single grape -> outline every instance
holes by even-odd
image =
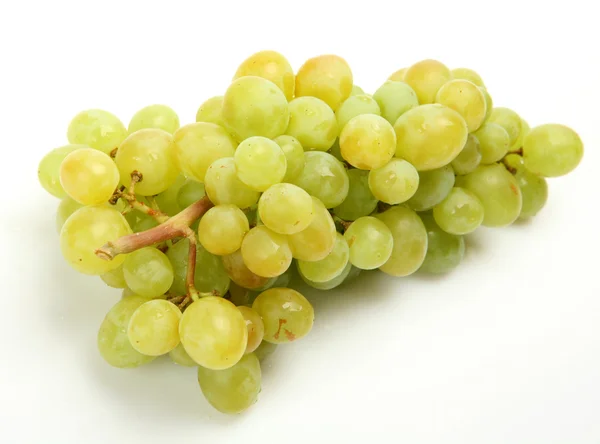
[[[287,270],[291,263],[292,259],[292,252],[286,236],[277,233],[262,225],[252,228],[246,235],[242,243],[241,251],[244,262],[251,271],[259,276],[268,277],[274,277],[278,276]]]
[[[393,247],[393,237],[391,232],[387,226],[380,220],[374,217],[369,216],[360,218],[353,222],[345,232],[344,237],[348,244],[349,248],[349,260],[355,267],[367,270],[378,268],[384,264],[390,258]]]
[[[431,215],[427,214],[421,216],[427,229],[428,241],[427,254],[419,270],[428,273],[437,274],[446,273],[457,267],[460,263],[464,255],[465,245],[463,237],[447,233],[438,227]]]
[[[399,117],[394,126],[397,138],[397,145],[396,156],[404,159],[411,163],[419,172],[443,167],[452,161],[460,152],[467,141],[468,131],[465,121],[457,112],[445,106],[437,104],[419,106],[406,112]]]
[[[180,207],[178,203],[178,194],[182,186],[186,183],[186,179],[183,174],[179,174],[173,184],[163,192],[155,196],[155,201],[161,211],[165,213],[169,216],[173,216],[179,213],[183,208]]]
[[[256,137],[246,138],[237,148],[234,156],[236,169],[238,178],[245,184],[254,190],[262,192],[271,186],[282,181],[285,175],[287,164],[286,156],[278,144],[271,140],[264,137]]]
[[[581,161],[584,151],[583,143],[578,134],[571,129],[563,125],[555,124],[546,124],[533,128],[525,138],[523,144],[523,156],[526,168],[533,173],[545,177],[556,177],[564,175],[575,169]]]
[[[447,233],[458,235],[463,235],[472,232],[482,224],[484,217],[484,207],[480,200],[471,192],[465,189],[455,186],[444,200],[433,208],[433,216],[438,226]]]
[[[260,276],[252,272],[245,264],[242,256],[241,249],[229,255],[221,257],[224,268],[231,279],[234,283],[246,289],[259,289],[266,285],[271,279],[271,278]]]
[[[169,356],[173,362],[179,365],[187,367],[195,367],[199,365],[186,353],[185,349],[180,342],[174,349],[169,352]]]
[[[206,173],[205,182],[205,189],[206,193],[212,202],[217,205],[224,204],[232,204],[242,208],[249,208],[257,203],[260,195],[260,193],[252,189],[242,182],[238,177],[234,157],[226,157],[217,160],[211,164]]]
[[[109,154],[122,143],[128,134],[127,130],[123,124],[117,117],[110,113],[99,109],[89,109],[81,112],[74,117],[70,123],[68,128],[67,135],[69,143],[74,144],[82,144]]]
[[[244,356],[232,367],[222,370],[213,370],[206,368],[198,367],[198,381],[203,394],[212,407],[222,413],[233,414],[240,413],[256,403],[259,394],[261,390],[261,373],[259,359],[253,354],[249,354]]]
[[[248,332],[244,318],[236,306],[223,298],[208,296],[195,301],[185,309],[179,324],[179,337],[188,355],[201,366],[207,369],[220,370],[232,367],[242,358],[247,345]]]
[[[137,294],[149,298],[159,297],[167,292],[173,283],[174,277],[174,273],[173,268],[167,256],[160,251],[152,247],[145,247],[129,254],[123,265],[124,278],[127,286]]]
[[[340,135],[339,141],[342,157],[353,166],[360,169],[370,170],[382,167],[390,161],[394,155],[396,150],[396,136],[393,127],[382,117],[372,114],[364,114],[353,118],[346,124]]]
[[[302,231],[288,236],[288,240],[292,251],[293,257],[299,260],[310,261],[315,261],[323,259],[333,250],[336,237],[336,229],[335,224],[330,214],[324,205],[318,198],[312,196],[313,202],[314,216],[309,226]]]
[[[395,206],[375,216],[387,226],[392,234],[393,240],[393,246],[391,255],[385,264],[379,267],[381,271],[393,276],[407,276],[417,271],[423,262],[426,254],[428,241],[427,232],[423,223],[419,216],[412,210],[408,208],[400,206]]]
[[[333,250],[324,258],[320,260],[311,262],[299,260],[297,263],[300,274],[305,278],[313,282],[321,283],[330,281],[337,276],[342,273],[349,261],[349,247],[343,235],[336,233],[336,238]]]
[[[452,78],[450,71],[445,65],[440,62],[435,60],[427,59],[416,63],[408,68],[404,75],[403,81],[409,85],[416,92],[420,105],[434,103],[436,95],[439,89]]]
[[[345,282],[351,271],[354,268],[349,261],[342,271],[338,275],[334,277],[330,280],[325,282],[318,282],[309,280],[299,269],[300,276],[305,283],[311,287],[321,291],[330,290],[337,287],[341,285]]]
[[[431,171],[424,171],[419,173],[419,186],[415,194],[407,202],[408,207],[416,211],[425,211],[432,208],[446,198],[454,185],[455,181],[454,171],[450,165]]]
[[[272,186],[263,193],[259,199],[258,208],[261,221],[270,229],[281,234],[293,234],[302,231],[309,225],[313,218],[313,201],[310,195],[301,188],[295,185],[287,183],[280,183]]]
[[[351,96],[360,95],[364,95],[365,93],[363,89],[357,85],[353,85],[352,88],[351,92]]]
[[[277,345],[263,340],[253,354],[258,358],[261,363],[274,353],[278,346]]]
[[[479,141],[475,135],[469,134],[465,145],[459,154],[451,163],[451,165],[456,175],[465,175],[475,170],[479,165],[481,163],[482,155]]]
[[[200,220],[198,231],[198,238],[203,247],[211,253],[219,256],[231,254],[238,250],[241,246],[243,238],[249,230],[249,222],[244,212],[234,205],[227,204],[225,205],[218,205],[208,210]]]
[[[283,179],[284,182],[289,182],[298,177],[301,173],[305,165],[304,150],[299,141],[294,137],[287,135],[283,135],[273,139],[280,147],[284,153],[287,163],[286,173]]]
[[[341,57],[334,55],[322,55],[308,60],[302,65],[296,75],[296,97],[310,96],[318,98],[322,100],[335,111],[351,94],[353,83],[353,77],[352,72],[347,62]]]
[[[511,109],[500,107],[492,108],[492,111],[488,119],[488,123],[494,123],[505,129],[509,136],[509,145],[508,149],[513,149],[513,146],[518,143],[522,127],[521,124],[521,119],[519,115]]]
[[[333,208],[341,204],[347,196],[349,191],[349,181],[348,174],[342,163],[329,153],[319,152],[305,152],[305,166],[303,172],[295,179],[294,184],[305,190],[309,194],[318,198],[328,208]]]
[[[85,148],[87,147],[84,145],[68,145],[54,149],[43,157],[38,166],[38,178],[40,183],[45,190],[52,195],[61,199],[67,196],[67,195],[60,182],[60,168],[63,161],[67,155],[78,149]]]
[[[176,112],[171,108],[165,105],[155,104],[143,108],[134,114],[129,124],[128,130],[130,134],[142,129],[146,129],[151,128],[160,129],[168,133],[173,134],[180,126],[179,118]]]
[[[333,144],[339,133],[336,117],[332,109],[323,101],[315,97],[299,97],[289,102],[290,119],[285,134],[295,137],[301,143],[305,150],[327,151]]]
[[[419,106],[419,102],[415,91],[407,84],[401,81],[394,81],[390,79],[383,84],[372,96],[377,102],[381,110],[381,116],[385,118],[393,126],[397,119],[408,110]]]
[[[545,179],[532,173],[525,168],[523,158],[515,154],[511,154],[505,157],[503,161],[507,168],[516,178],[521,191],[523,200],[521,212],[519,216],[520,219],[526,219],[535,216],[546,204],[548,197],[548,186]]]
[[[264,335],[264,324],[261,317],[256,311],[249,307],[243,306],[239,306],[238,309],[242,314],[244,318],[248,331],[248,339],[245,354],[248,354],[254,352],[261,342]]]
[[[477,85],[467,80],[457,79],[448,82],[441,87],[437,93],[435,102],[446,106],[456,111],[462,116],[466,123],[469,132],[476,131],[482,124],[485,119],[486,113],[486,103],[484,95]]]
[[[222,118],[221,113],[223,102],[223,96],[215,96],[210,98],[201,104],[197,112],[196,117],[196,123],[200,122],[211,123],[224,127],[224,123]]]
[[[60,234],[61,229],[68,217],[84,205],[79,203],[67,196],[65,196],[61,201],[58,207],[56,217],[56,224],[57,232]]]
[[[349,190],[346,199],[339,205],[333,209],[333,213],[340,218],[347,221],[354,221],[360,217],[369,215],[374,211],[377,205],[377,200],[373,195],[369,187],[368,179],[371,174],[367,171],[356,169],[352,169],[347,172],[349,180]]]
[[[155,356],[159,356],[168,353],[176,347],[179,343],[179,324],[182,314],[178,307],[172,303],[165,300],[158,299],[149,301],[143,304],[135,310],[129,322],[127,330],[127,334],[133,348],[144,355]]]
[[[264,340],[273,343],[282,343],[291,342],[307,335],[312,328],[314,320],[314,309],[307,299],[301,294],[293,289],[285,288],[271,288],[261,293],[255,300],[252,307],[261,317],[264,324]]]
[[[341,131],[350,120],[355,117],[360,115],[367,114],[381,115],[380,107],[374,98],[364,94],[362,95],[352,95],[344,101],[335,113],[339,130]]]
[[[393,81],[400,82],[404,81],[404,77],[406,72],[408,69],[408,67],[405,67],[398,70],[391,74],[388,78],[389,81]]]
[[[256,53],[247,58],[238,68],[234,76],[234,80],[246,76],[257,76],[268,80],[274,83],[284,94],[288,101],[292,100],[294,96],[295,86],[295,78],[293,69],[287,59],[281,54],[275,51],[269,50],[265,50]]]
[[[484,83],[482,79],[478,73],[468,68],[456,68],[451,70],[451,74],[454,79],[460,79],[467,80],[473,83],[479,87],[485,87]]]
[[[417,191],[419,187],[419,174],[412,164],[406,161],[401,159],[394,158],[385,165],[369,172],[368,177],[368,186],[375,199],[393,205],[399,204],[404,202],[411,198]]]
[[[201,199],[206,195],[205,189],[205,185],[199,182],[194,179],[187,179],[184,184],[180,188],[176,197],[178,207],[184,209]]]
[[[110,287],[115,288],[126,288],[127,286],[124,276],[123,267],[122,265],[115,269],[101,275],[100,277],[104,283]]]
[[[504,128],[498,124],[487,122],[476,132],[474,134],[477,138],[479,142],[481,155],[481,164],[493,164],[500,160],[507,154],[509,146],[510,139],[508,134]]]

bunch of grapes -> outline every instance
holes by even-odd
[[[61,199],[56,216],[63,257],[77,272],[99,276],[108,286],[123,289],[123,297],[107,314],[99,329],[97,344],[101,355],[112,367],[129,368],[151,363],[157,356],[168,355],[177,365],[197,367],[199,386],[210,404],[223,413],[239,413],[256,402],[261,386],[261,362],[280,344],[296,341],[311,332],[314,308],[294,287],[293,273],[318,290],[330,290],[356,278],[362,270],[378,270],[401,278],[416,272],[445,273],[458,266],[465,252],[464,236],[481,226],[502,227],[537,214],[547,202],[547,178],[566,175],[581,162],[584,144],[572,129],[553,123],[531,128],[513,109],[493,107],[492,99],[479,74],[467,68],[450,69],[436,60],[424,60],[394,73],[372,96],[353,84],[353,73],[344,59],[330,54],[309,59],[296,73],[282,54],[263,50],[241,63],[224,95],[211,98],[200,106],[195,122],[181,127],[177,114],[168,106],[154,105],[139,110],[126,128],[115,115],[96,109],[79,112],[68,126],[68,145],[52,150],[39,164],[39,181],[49,193]]]

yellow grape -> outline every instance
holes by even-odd
[[[165,105],[155,104],[143,108],[137,112],[132,118],[129,124],[128,130],[130,134],[142,129],[151,128],[160,129],[170,134],[172,134],[179,128],[180,124],[179,118],[176,112],[171,108]]]
[[[349,247],[349,260],[351,264],[360,269],[369,270],[377,268],[385,264],[391,255],[393,247],[393,237],[391,232],[387,226],[380,220],[371,216],[366,216],[358,219],[352,223],[344,233],[344,237]]]
[[[372,114],[363,114],[353,118],[346,124],[341,133],[339,142],[342,156],[348,163],[357,168],[365,170],[370,170],[382,167],[390,161],[396,150],[396,136],[393,128],[389,122],[382,117]]]
[[[109,112],[97,109],[89,109],[81,112],[74,117],[70,123],[68,128],[67,135],[69,143],[74,144],[82,144],[109,154],[122,143],[128,134],[127,130],[121,121],[115,116]]]
[[[404,75],[403,81],[413,88],[421,105],[434,103],[437,92],[442,86],[452,78],[450,71],[443,63],[431,59],[427,59],[416,63],[408,68]]]
[[[83,205],[77,202],[71,198],[66,195],[61,201],[58,207],[56,217],[56,224],[57,232],[60,233],[63,225],[70,215],[83,206]]]
[[[302,231],[309,225],[313,218],[313,201],[310,195],[301,188],[295,185],[287,183],[280,183],[272,186],[263,193],[259,200],[258,209],[261,221],[269,228],[274,231],[281,234],[293,234]]]
[[[305,164],[304,151],[303,147],[297,139],[288,135],[283,135],[273,139],[280,147],[284,153],[287,163],[286,172],[283,181],[288,182],[298,177],[302,173]]]
[[[296,78],[296,97],[310,96],[318,98],[322,100],[330,106],[334,111],[350,96],[353,85],[353,77],[352,72],[347,62],[341,57],[334,55],[322,55],[308,60],[303,64],[297,73]]]
[[[198,231],[199,240],[206,250],[215,255],[225,255],[232,254],[240,248],[244,237],[249,230],[249,222],[244,212],[234,205],[228,204],[224,205],[218,205],[207,211],[200,221]]]
[[[169,352],[169,356],[173,362],[179,365],[187,367],[197,367],[198,365],[188,354],[183,346],[180,342],[174,349]]]
[[[298,269],[301,275],[312,282],[322,283],[330,281],[343,272],[347,265],[349,260],[349,249],[348,244],[342,234],[336,232],[336,238],[333,250],[324,258],[320,260],[311,262],[307,261],[298,260]]]
[[[76,150],[87,147],[84,145],[67,145],[52,150],[43,157],[38,166],[38,178],[40,183],[45,190],[52,195],[61,199],[67,196],[60,182],[60,166],[67,155]]]
[[[224,268],[233,282],[241,287],[248,289],[258,289],[263,287],[269,282],[271,278],[260,276],[252,272],[246,265],[243,258],[241,250],[239,250],[229,255],[221,257]]]
[[[292,136],[300,142],[306,151],[327,151],[334,143],[339,133],[337,121],[333,110],[323,101],[315,97],[298,97],[289,103],[290,119],[285,134]]]
[[[289,244],[293,253],[293,257],[299,260],[310,261],[315,261],[323,259],[333,250],[336,238],[336,229],[335,224],[329,212],[322,202],[313,196],[311,196],[313,201],[313,209],[314,215],[309,225],[303,230],[288,236]]]
[[[467,80],[473,83],[479,87],[485,87],[484,83],[482,79],[478,73],[468,68],[456,68],[450,71],[454,79],[460,79]]]
[[[206,173],[205,178],[205,191],[211,201],[217,205],[228,204],[232,204],[240,208],[249,208],[258,202],[260,193],[252,189],[243,183],[238,177],[234,157],[226,157],[217,160],[211,164]]]
[[[223,96],[215,96],[210,98],[201,104],[197,112],[196,117],[196,122],[203,122],[216,124],[224,127],[224,123],[221,116],[221,113],[223,101]]]
[[[470,132],[476,131],[481,126],[485,119],[487,110],[485,98],[480,88],[470,81],[458,79],[449,81],[441,87],[437,93],[435,102],[447,106],[460,114],[464,119]]]
[[[234,76],[234,80],[241,77],[250,76],[255,76],[264,78],[271,81],[280,88],[288,101],[292,100],[294,96],[295,84],[295,78],[293,69],[287,59],[281,54],[275,51],[269,50],[264,50],[256,53],[247,58],[238,68]]]
[[[391,74],[388,78],[388,80],[393,81],[404,81],[405,72],[409,69],[406,67],[398,70]]]
[[[241,251],[244,262],[251,271],[256,274],[265,277],[275,277],[280,275],[288,269],[292,260],[292,254],[288,240],[285,235],[279,234],[271,230],[264,225],[260,225],[250,230],[245,236],[241,247]]]
[[[248,339],[245,354],[251,353],[255,351],[262,341],[264,334],[264,324],[259,314],[251,308],[246,306],[239,306],[238,309],[243,316],[248,330]]]
[[[176,347],[179,343],[179,324],[182,314],[178,307],[172,303],[161,299],[146,302],[136,309],[129,322],[127,330],[127,334],[133,348],[144,355],[153,356],[159,356],[168,353]]]
[[[255,136],[245,139],[237,148],[234,156],[237,174],[238,178],[245,184],[254,190],[262,192],[271,186],[282,181],[286,173],[287,163],[286,157],[283,151],[278,144],[271,140],[264,137]]]

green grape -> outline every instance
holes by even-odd
[[[180,124],[179,118],[176,112],[171,108],[165,105],[155,104],[143,108],[134,114],[129,124],[128,130],[130,134],[142,129],[154,128],[155,129],[160,129],[168,133],[172,134],[179,128]]]
[[[289,102],[290,121],[285,133],[297,139],[306,150],[326,151],[332,146],[336,139],[339,132],[335,115],[332,109],[324,102],[315,97],[299,97]]]
[[[455,186],[444,200],[433,208],[433,216],[438,226],[447,233],[458,235],[463,235],[472,232],[482,224],[484,216],[484,207],[480,200],[471,192],[465,189]]]
[[[330,290],[337,287],[341,285],[345,282],[349,275],[351,271],[354,268],[349,261],[342,271],[338,275],[334,277],[330,280],[325,282],[317,282],[309,280],[299,269],[299,273],[303,281],[309,286],[318,290]]]
[[[263,193],[259,200],[258,209],[261,221],[270,229],[281,234],[292,234],[303,230],[311,223],[313,216],[313,202],[311,196],[301,188],[295,185],[287,183],[281,183],[272,186]]]
[[[228,205],[218,205],[208,210],[200,220],[198,231],[198,239],[205,249],[211,253],[217,255],[225,255],[232,254],[240,248],[244,237],[249,230],[249,222],[244,212],[234,205],[226,204]]]
[[[456,68],[451,70],[451,74],[454,79],[460,79],[467,80],[473,83],[479,87],[485,87],[484,83],[482,79],[478,73],[468,68]]]
[[[337,276],[342,273],[349,261],[349,247],[343,235],[336,233],[336,239],[333,250],[324,258],[318,261],[309,262],[299,260],[297,263],[300,274],[305,278],[313,282],[322,283],[330,281]]]
[[[415,91],[407,84],[401,81],[394,81],[390,79],[383,84],[372,96],[377,102],[381,110],[381,114],[392,126],[403,113],[420,105]]]
[[[252,307],[262,318],[264,325],[264,340],[273,343],[282,343],[291,342],[307,335],[312,328],[314,320],[314,309],[307,299],[301,294],[293,289],[285,288],[271,288],[258,295],[253,304]]]
[[[242,208],[249,208],[257,203],[260,195],[260,193],[252,189],[243,183],[238,177],[234,157],[226,157],[217,160],[211,164],[206,173],[205,186],[206,193],[211,201],[215,204],[232,204]]]
[[[485,87],[479,87],[482,92],[484,96],[486,103],[486,114],[484,120],[484,122],[488,121],[493,109],[493,100],[488,91]]]
[[[56,217],[56,224],[57,232],[60,234],[62,227],[69,216],[83,206],[74,200],[67,196],[61,200],[61,201],[58,207]]]
[[[81,148],[72,152],[65,157],[60,166],[60,182],[62,187],[69,197],[84,205],[95,205],[103,203],[109,200],[119,183],[119,172],[111,158],[107,155],[97,150],[90,148]]]
[[[187,179],[183,185],[180,188],[177,194],[176,199],[178,207],[182,208],[186,208],[201,199],[206,196],[205,185],[199,182],[194,179]]]
[[[109,261],[96,256],[95,251],[110,241],[114,241],[121,237],[132,233],[128,223],[118,210],[104,206],[83,207],[76,211],[65,221],[60,234],[60,245],[62,253],[68,264],[81,273],[93,275],[101,275],[117,268],[125,261],[125,255],[120,255]]]
[[[347,62],[341,57],[334,55],[323,55],[307,60],[301,67],[296,75],[296,97],[311,96],[322,100],[335,111],[351,94],[353,83],[353,77],[352,72]]]
[[[199,365],[186,353],[185,349],[180,342],[174,349],[169,352],[169,356],[173,362],[179,365],[187,367],[196,367]]]
[[[273,139],[280,147],[284,153],[287,163],[286,173],[283,179],[284,182],[289,182],[300,175],[305,165],[304,150],[299,141],[293,137],[288,135],[283,135]]]
[[[196,250],[196,263],[194,279],[194,285],[199,292],[215,292],[221,296],[225,295],[229,287],[230,279],[221,261],[220,257],[209,253],[202,245],[198,244]],[[187,291],[186,280],[189,246],[189,239],[182,239],[173,245],[168,249],[166,254],[173,268],[174,277],[170,292],[174,294],[185,294]]]
[[[127,287],[127,285],[124,276],[123,269],[122,265],[115,269],[101,275],[100,277],[104,283],[110,287],[114,288],[118,288],[122,289]]]
[[[451,80],[442,86],[437,93],[435,102],[446,106],[456,111],[462,116],[466,123],[469,132],[475,131],[481,126],[485,119],[486,113],[486,101],[482,92],[478,86],[467,80],[458,79]]]
[[[240,359],[233,367],[222,370],[213,370],[201,367],[198,367],[198,381],[203,394],[212,407],[222,413],[231,414],[235,414],[240,413],[256,403],[259,394],[261,390],[261,372],[259,360],[254,354],[248,354]]]
[[[311,196],[313,200],[313,207],[314,215],[310,224],[302,231],[288,236],[288,240],[292,251],[293,257],[299,260],[310,261],[315,261],[323,259],[333,250],[336,237],[336,229],[335,224],[328,210],[318,198]]]
[[[275,51],[269,50],[265,50],[256,53],[247,58],[238,68],[234,76],[234,80],[246,76],[257,76],[268,80],[274,83],[284,94],[288,101],[292,100],[294,96],[295,86],[295,78],[293,69],[287,59],[281,54]]]
[[[264,137],[260,137],[256,136],[245,139],[237,148],[234,156],[236,169],[238,178],[245,184],[256,191],[264,191],[273,185],[282,181],[285,175],[287,164],[286,156],[278,144],[271,140]]]
[[[404,77],[406,72],[408,69],[407,67],[400,69],[391,74],[388,78],[389,81],[402,82],[404,81]]]
[[[479,142],[481,157],[480,164],[492,164],[502,159],[508,151],[510,140],[509,135],[503,127],[497,124],[491,122],[487,122],[474,134]]]
[[[419,269],[425,258],[428,243],[427,232],[423,223],[419,216],[412,210],[408,208],[400,206],[395,206],[375,216],[384,223],[388,227],[392,234],[393,240],[393,246],[390,258],[379,269],[389,275],[401,277],[410,275]]]
[[[364,95],[365,93],[363,89],[357,85],[353,85],[352,87],[351,94],[349,95],[353,96],[360,95]]]
[[[381,115],[380,107],[374,98],[364,94],[362,95],[352,95],[342,103],[342,104],[335,113],[338,127],[340,131],[344,128],[347,123],[353,118],[360,115],[367,114]]]
[[[333,156],[330,153],[318,152],[305,152],[305,166],[303,172],[295,179],[294,184],[305,190],[309,194],[318,198],[328,208],[333,208],[341,204],[347,196],[349,191],[349,179],[344,165]]]
[[[271,281],[271,278],[260,276],[252,272],[246,265],[243,259],[241,249],[229,255],[221,257],[224,268],[231,279],[234,283],[246,289],[257,289],[261,288]]]
[[[522,205],[522,195],[516,179],[502,166],[498,164],[479,166],[475,171],[467,175],[458,177],[456,185],[460,187],[465,188],[477,196],[483,205],[484,209],[484,216],[483,225],[490,227],[498,227],[510,225],[517,219],[521,211]]]
[[[260,316],[256,311],[249,307],[243,306],[239,306],[238,309],[242,314],[244,318],[248,331],[248,339],[245,354],[254,352],[261,342],[264,335],[264,324]]]
[[[369,216],[360,218],[353,222],[345,232],[344,237],[348,244],[349,248],[349,260],[355,267],[367,270],[375,269],[383,265],[390,258],[393,247],[393,237],[391,232],[387,226],[380,220],[374,217]]]
[[[532,173],[525,168],[523,158],[515,154],[511,154],[505,157],[503,161],[507,168],[516,178],[522,194],[522,207],[519,219],[526,219],[535,216],[546,204],[548,197],[548,186],[545,179]]]
[[[110,113],[99,109],[84,110],[78,114],[73,118],[68,127],[67,136],[69,143],[74,144],[82,144],[109,154],[122,143],[128,134],[127,130],[123,124],[117,117]]]
[[[278,276],[287,270],[291,263],[292,259],[292,252],[286,236],[275,232],[263,225],[251,229],[245,236],[241,246],[241,251],[244,262],[251,271],[259,276],[268,277],[274,277]]]
[[[397,138],[397,145],[396,156],[404,159],[411,163],[419,172],[439,168],[448,164],[458,155],[466,143],[468,132],[464,119],[455,111],[445,106],[437,104],[419,106],[406,112],[399,117],[394,126]]]
[[[253,354],[258,358],[261,363],[274,353],[277,348],[277,344],[274,344],[263,340],[259,346]]]
[[[235,305],[223,298],[208,296],[195,301],[185,309],[179,324],[179,337],[188,355],[201,366],[207,369],[220,370],[232,367],[241,359],[245,351],[247,344],[248,331],[243,316]]]
[[[229,300],[237,306],[246,306],[250,307],[253,301],[255,292],[248,289],[240,286],[234,282],[231,282],[229,290]],[[274,280],[273,278],[269,280]]]
[[[514,145],[518,142],[522,127],[521,124],[521,119],[517,113],[510,109],[501,107],[493,108],[488,120],[488,123],[494,123],[505,129],[509,136],[509,146],[508,148],[512,150]]]
[[[255,76],[245,76],[234,80],[228,88],[224,96],[221,113],[222,118],[226,128],[230,130],[239,141],[254,136],[261,136],[271,139],[284,134],[290,118],[290,113],[286,97],[276,84],[266,79]]]
[[[145,247],[129,254],[123,265],[123,271],[126,284],[131,289],[137,294],[149,298],[159,297],[167,292],[173,283],[174,277],[173,267],[164,253],[152,247]]]
[[[146,214],[137,210],[133,210],[126,213],[125,217],[129,225],[132,229],[134,233],[138,233],[155,227],[159,224],[153,217]]]
[[[456,175],[465,175],[475,170],[481,162],[482,156],[479,140],[475,135],[469,134],[465,145],[459,154],[451,163],[451,165]]]
[[[221,113],[223,102],[223,96],[216,96],[209,99],[202,103],[197,112],[196,117],[196,122],[200,122],[211,123],[224,127],[224,123],[222,119]]]
[[[521,152],[523,145],[524,140],[527,135],[531,130],[528,123],[523,119],[521,119],[521,130],[519,135],[519,139],[509,149],[509,153],[516,152]]]
[[[172,185],[164,191],[155,196],[155,201],[161,211],[172,217],[180,212],[183,208],[180,207],[178,203],[178,194],[181,188],[185,184],[186,180],[184,175],[180,173]]]
[[[173,137],[168,133],[160,129],[142,129],[130,135],[119,147],[115,160],[120,172],[122,184],[128,187],[131,182],[131,173],[135,171],[141,173],[143,178],[141,182],[137,183],[135,189],[136,193],[145,196],[155,195],[164,191],[172,185],[180,174],[172,152]]]
[[[173,150],[180,169],[189,177],[203,183],[205,182],[205,176],[210,165],[215,161],[222,158],[233,157],[237,144],[225,129],[218,125],[211,123],[200,122],[186,125],[177,130],[173,136]]]
[[[333,209],[333,213],[340,218],[347,221],[354,221],[360,217],[369,215],[374,211],[377,205],[377,200],[373,195],[369,187],[368,179],[371,174],[367,171],[356,169],[352,169],[347,172],[349,180],[349,190],[346,199],[339,205]]]
[[[419,173],[419,186],[415,194],[407,202],[408,207],[416,211],[425,211],[432,208],[443,200],[448,195],[455,183],[455,178],[453,170],[451,166],[447,166],[434,170]]]
[[[353,166],[360,169],[369,170],[381,167],[390,161],[396,150],[396,136],[393,127],[382,117],[372,114],[364,114],[353,118],[346,124],[340,135],[339,141],[342,157]]]
[[[38,178],[40,183],[45,190],[52,195],[61,199],[67,196],[67,195],[60,182],[60,166],[67,155],[78,149],[87,148],[83,145],[67,145],[62,147],[54,149],[43,157],[38,166]]]
[[[533,173],[545,177],[556,177],[564,175],[575,169],[581,161],[584,151],[583,143],[578,134],[571,129],[565,126],[557,124],[546,124],[533,128],[525,138],[523,145],[523,156],[526,168]]]
[[[409,85],[415,92],[421,105],[434,103],[436,95],[439,89],[452,78],[450,71],[445,65],[438,61],[430,59],[426,59],[416,63],[408,68],[404,75],[403,81]]]
[[[130,319],[135,311],[148,300],[136,295],[125,297],[115,304],[109,311],[100,326],[97,338],[97,346],[100,353],[104,360],[113,367],[122,368],[131,368],[140,366],[148,363],[156,358],[152,356],[147,356],[140,353],[133,348],[128,338],[127,331]]]
[[[447,273],[458,266],[463,258],[465,250],[464,237],[447,233],[437,226],[431,215],[427,214],[423,216],[423,221],[427,229],[428,241],[427,254],[419,271],[435,274]]]
[[[411,198],[417,191],[419,187],[419,174],[412,164],[406,161],[401,159],[394,158],[384,166],[370,171],[368,175],[368,186],[375,199],[393,205],[399,204],[404,202]]]
[[[127,332],[128,337],[133,348],[144,355],[153,356],[159,356],[168,353],[176,347],[179,343],[179,324],[182,314],[178,307],[172,303],[161,299],[146,302],[136,309],[132,316],[128,325]]]

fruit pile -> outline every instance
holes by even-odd
[[[378,270],[400,278],[416,272],[445,273],[458,266],[465,252],[464,236],[481,226],[502,227],[539,213],[547,199],[546,178],[569,174],[583,158],[583,143],[572,129],[552,123],[531,128],[514,110],[492,106],[492,99],[478,74],[470,69],[450,69],[436,60],[424,60],[394,73],[372,96],[353,84],[353,74],[345,60],[332,54],[309,59],[296,73],[280,53],[263,50],[242,62],[224,95],[211,98],[200,106],[195,122],[181,127],[177,114],[167,106],[153,105],[136,112],[127,129],[115,115],[94,108],[75,115],[68,128],[68,145],[52,150],[39,164],[39,181],[49,193],[61,199],[56,220],[63,257],[77,272],[99,276],[110,287],[123,288],[123,297],[107,314],[98,331],[99,354],[113,367],[129,368],[147,364],[163,354],[182,366],[197,367],[199,386],[210,404],[223,413],[239,413],[255,403],[261,387],[260,363],[280,344],[303,338],[313,327],[314,311],[307,298],[292,288],[296,271],[306,285],[326,291],[357,277],[362,270]]]

